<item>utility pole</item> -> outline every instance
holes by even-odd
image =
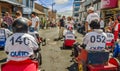
[[[52,9],[52,20],[53,18],[54,13],[53,8],[55,4],[55,2],[53,2],[53,0],[52,1],[52,5],[51,3]]]

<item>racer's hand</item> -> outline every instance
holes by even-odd
[[[83,45],[80,45],[84,50],[86,46],[85,44],[81,44]]]

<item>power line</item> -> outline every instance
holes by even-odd
[[[39,0],[41,4],[47,7],[47,5],[41,0]]]
[[[50,4],[48,0],[41,0],[48,5],[51,5],[51,2]]]

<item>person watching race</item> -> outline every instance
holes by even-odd
[[[28,28],[26,19],[25,19],[21,17],[21,18],[16,19],[12,25],[13,33],[13,35],[12,35],[6,40],[5,51],[8,55],[7,56],[7,61],[11,60],[16,61],[21,61],[25,60],[30,59],[30,57],[34,55],[34,51],[38,51],[39,50],[38,45],[34,37],[28,34],[27,31],[28,33]]]
[[[94,12],[94,7],[90,7],[89,9],[88,7],[88,14],[85,25],[85,31],[86,33],[91,31],[90,24],[92,20],[98,20],[99,22],[100,18],[98,14]]]

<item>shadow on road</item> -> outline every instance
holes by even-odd
[[[4,51],[4,48],[0,48],[0,51]]]
[[[64,49],[62,45],[60,48],[62,50],[72,50],[72,48],[70,47],[64,47]]]
[[[70,67],[66,68],[69,70],[67,71],[78,71],[78,68],[77,63],[73,63]]]
[[[5,59],[1,59],[0,62],[1,63],[2,63],[6,62],[7,58],[3,58]]]

